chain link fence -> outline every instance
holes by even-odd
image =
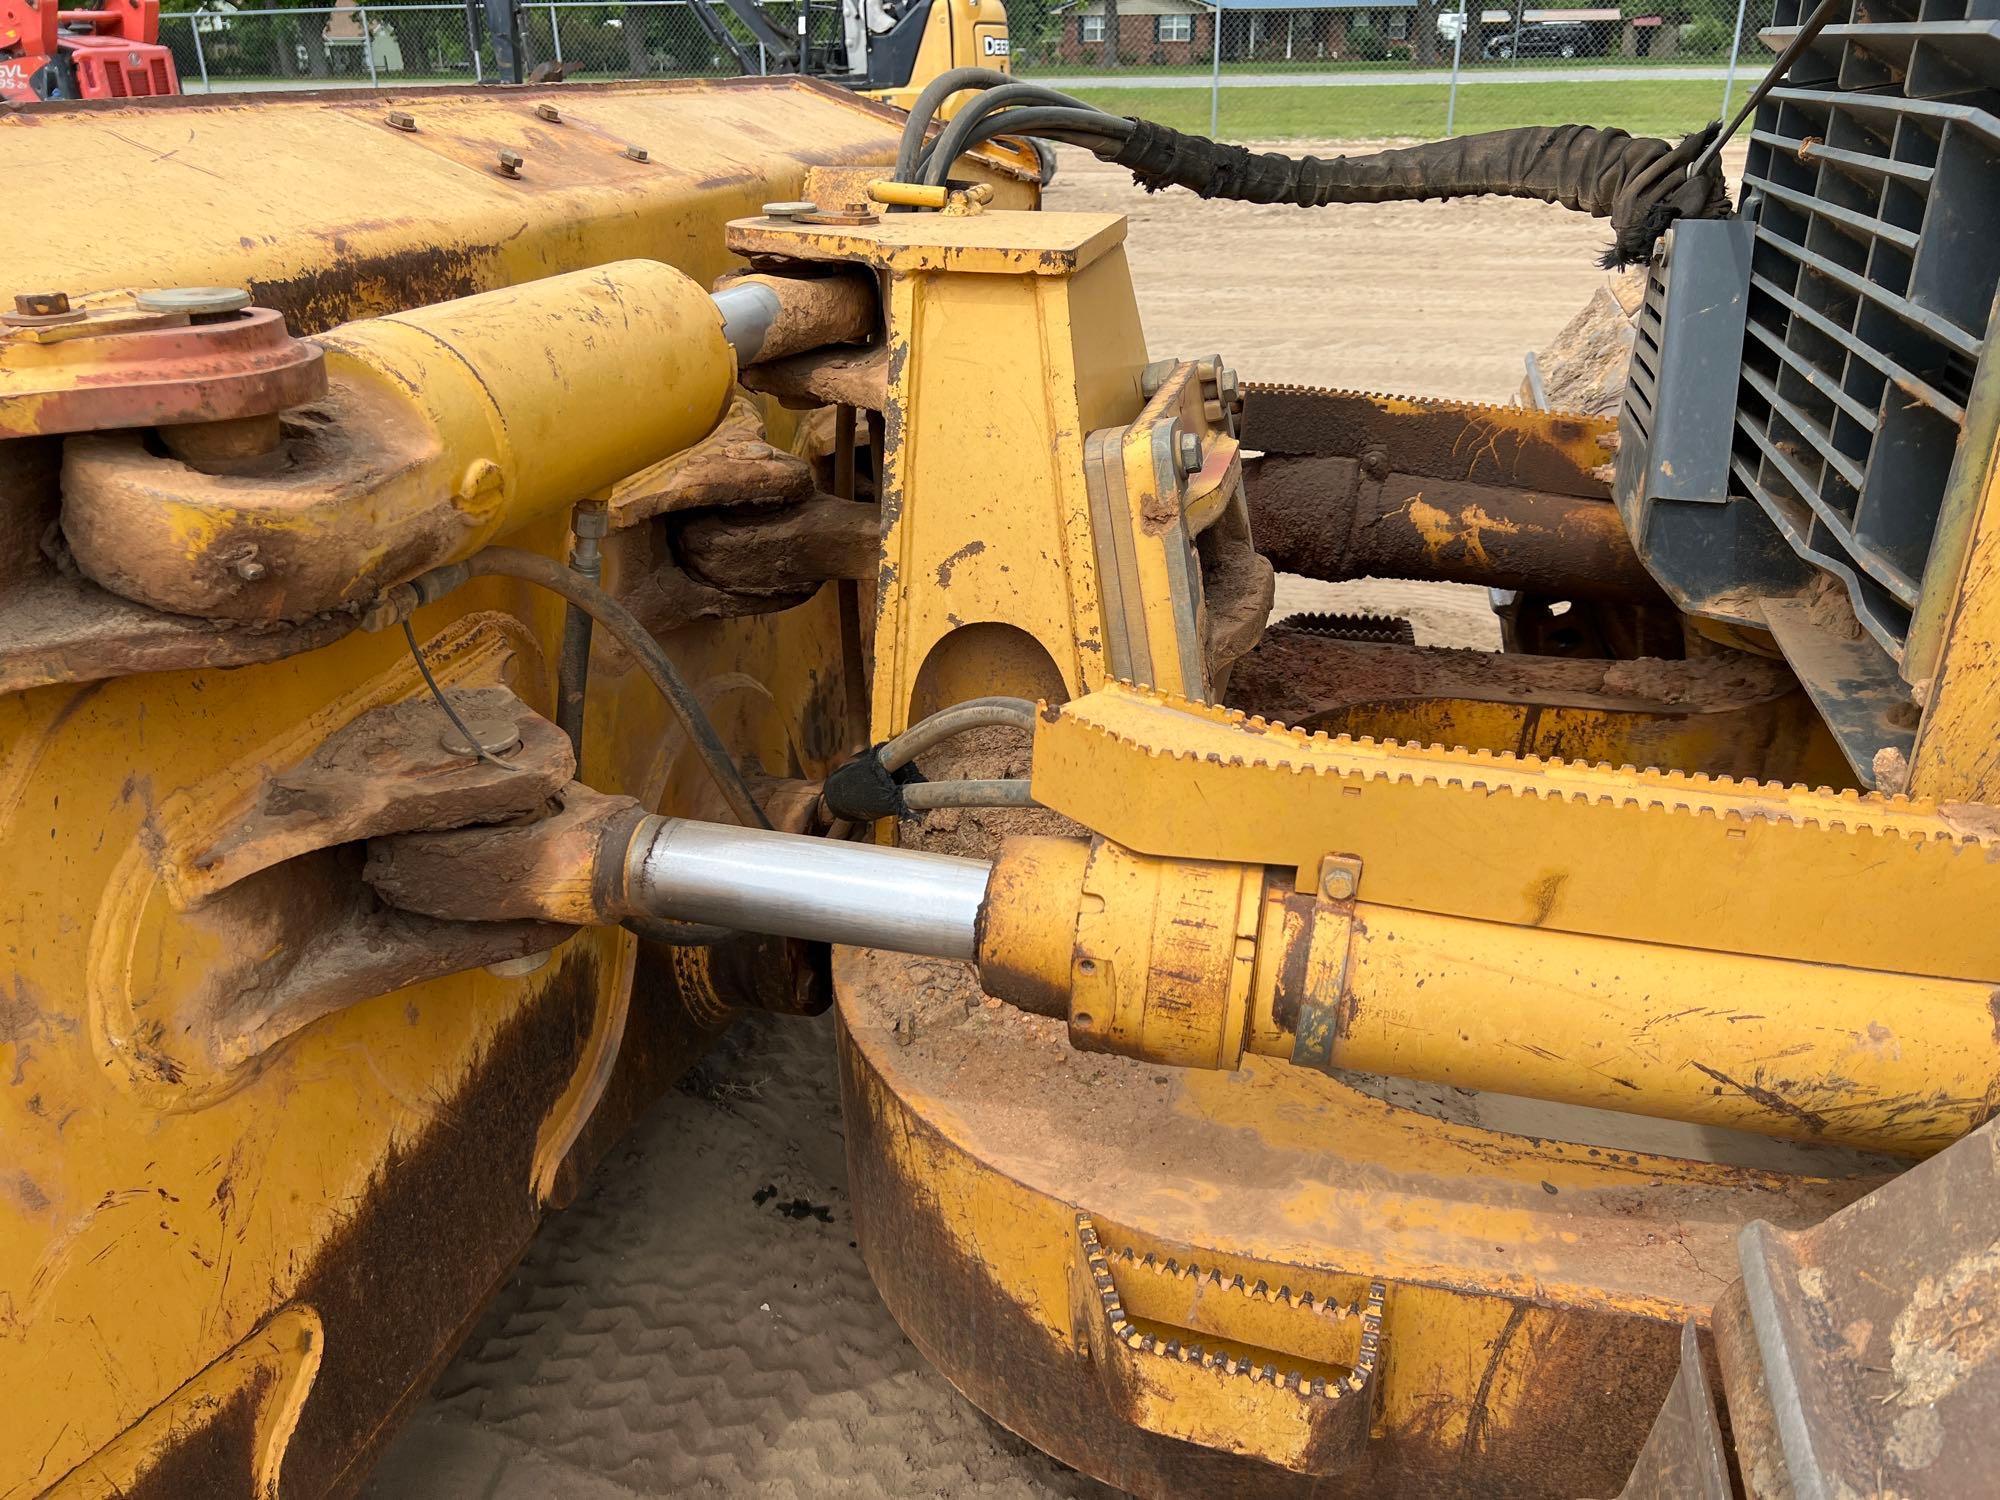
[[[1762,66],[1758,30],[1770,23],[1772,0],[1614,0],[1610,3],[1444,0],[1009,0],[1014,70],[1089,95],[1118,91],[1109,107],[1197,126],[1207,121],[1239,136],[1428,134],[1550,117],[1659,130],[1690,128],[1727,106],[1739,70]],[[211,0],[204,8],[161,15],[161,32],[189,92],[501,81],[510,76],[497,55],[485,0],[240,9]],[[618,5],[569,0],[515,0],[523,75],[558,67],[568,79],[725,76],[770,65],[754,38],[719,4],[696,10],[703,0],[636,0]],[[1461,85],[1504,84],[1509,112],[1462,108]],[[817,54],[837,47],[838,8],[815,5]],[[775,28],[788,35],[796,24],[797,0],[764,6]],[[1128,89],[1202,90],[1207,96],[1150,94],[1136,106]],[[1281,92],[1295,97],[1290,119],[1267,109]],[[1666,115],[1625,118],[1619,113],[1654,102]],[[1376,86],[1370,94],[1332,95],[1335,87]],[[1503,97],[1482,91],[1482,107]]]
[[[210,92],[414,84],[498,82],[506,79],[482,4],[356,4],[271,10],[206,9],[161,15],[160,42],[172,49],[184,90]],[[740,65],[697,19],[686,0],[649,0],[609,5],[570,0],[524,0],[516,6],[523,74],[557,65],[568,79],[734,76]],[[738,42],[753,58],[759,56],[756,41],[744,37]]]
[[[1725,69],[1737,43],[1771,22],[1772,0],[1549,0],[1461,5],[1453,0],[1121,0],[1033,0],[1009,5],[1015,70],[1026,75],[1084,75],[1106,79],[1180,72],[1260,73],[1393,72],[1450,69],[1455,59],[1462,70],[1702,66]]]

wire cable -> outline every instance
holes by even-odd
[[[421,677],[436,703],[452,726],[463,738],[477,759],[510,772],[520,772],[523,768],[517,764],[503,759],[484,749],[444,694],[432,673],[409,620],[401,621],[404,637]]]
[[[402,586],[417,605],[434,601],[475,577],[504,576],[537,585],[577,605],[629,651],[666,701],[736,820],[746,827],[769,829],[771,825],[698,699],[672,661],[637,617],[601,588],[580,578],[559,560],[514,548],[490,547],[463,561],[434,569]]]

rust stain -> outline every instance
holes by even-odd
[[[1556,908],[1563,887],[1568,877],[1564,871],[1549,875],[1535,884],[1531,892],[1534,913],[1530,926],[1541,927],[1546,925]]]
[[[966,543],[937,564],[936,573],[937,584],[941,588],[950,587],[952,573],[958,563],[984,552],[986,548],[985,541],[976,539]]]

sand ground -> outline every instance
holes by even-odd
[[[747,1022],[608,1159],[579,1203],[550,1220],[523,1265],[377,1473],[373,1500],[618,1500],[637,1495],[1056,1497],[1108,1494],[989,1422],[927,1367],[875,1298],[853,1240],[828,1020]],[[1544,345],[1594,291],[1604,226],[1543,205],[1506,201],[1303,210],[1202,203],[1183,193],[1145,197],[1118,171],[1066,150],[1048,206],[1129,214],[1129,253],[1154,356],[1223,353],[1245,378],[1504,402],[1520,384],[1524,351]],[[1282,580],[1279,611],[1347,607],[1406,613],[1426,643],[1494,645],[1498,637],[1482,590],[1406,584],[1325,586]]]

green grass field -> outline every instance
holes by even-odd
[[[1635,134],[1673,137],[1693,131],[1718,115],[1723,85],[1718,81],[1628,81],[1567,84],[1472,86],[1459,90],[1455,130],[1466,133],[1534,124],[1571,123],[1621,127]],[[1224,88],[1221,97],[1220,135],[1230,140],[1434,138],[1443,134],[1447,89],[1441,85],[1386,85],[1365,87]],[[1158,89],[1095,89],[1082,92],[1089,102],[1114,114],[1148,118],[1188,132],[1207,133],[1211,100],[1206,90]]]

